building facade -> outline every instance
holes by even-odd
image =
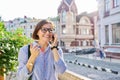
[[[11,32],[16,30],[18,28],[22,28],[24,31],[23,35],[25,35],[29,38],[33,37],[32,36],[32,33],[34,29],[36,24],[40,21],[40,19],[30,18],[25,16],[24,18],[16,18],[13,20],[8,21],[4,22],[5,24],[5,28],[6,26],[7,31],[11,31]]]
[[[77,8],[76,3],[75,5],[75,0],[62,0],[61,3],[58,8],[59,24],[59,31],[60,41],[60,45],[64,48],[68,49],[75,48],[89,48],[93,47],[93,43],[95,39],[96,40],[97,39],[96,30],[97,28],[95,22],[96,24],[97,18],[97,12],[89,13],[89,14],[85,12],[82,13],[78,15]]]
[[[75,0],[62,0],[59,6],[58,7],[58,16],[54,19],[52,19],[52,20],[56,26],[55,28],[57,35],[58,33],[59,41],[59,45],[63,48],[67,49],[76,48],[90,48],[96,46],[96,42],[98,39],[98,30],[96,25],[97,17],[97,11],[95,12],[90,13],[84,12],[80,14],[78,14],[77,7],[75,3]],[[32,34],[33,31],[35,26],[40,20],[41,19],[32,19],[25,16],[24,18],[17,18],[12,21],[5,22],[5,25],[8,31],[13,31],[20,27],[24,29],[24,33],[23,34],[30,38],[31,38]]]
[[[16,30],[17,28],[21,28],[25,31],[23,31],[23,35],[27,36],[28,38],[32,38],[32,34],[34,30],[36,25],[41,19],[32,18],[25,16],[23,17],[25,18],[15,18],[14,20],[6,21],[4,23],[7,30],[7,31],[11,31],[11,32]],[[58,22],[56,17],[54,18],[49,18],[47,19],[53,21],[53,22],[55,25],[55,32],[57,32],[58,31],[59,33],[58,29],[59,31],[58,27]]]
[[[120,0],[97,0],[98,4],[98,10],[99,16],[97,25],[99,29],[99,42],[101,46],[108,47],[120,47],[120,16],[119,18],[120,14]]]

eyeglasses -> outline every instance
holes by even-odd
[[[54,29],[48,28],[43,28],[40,30],[44,33],[46,33],[48,30],[49,33],[53,33],[54,31]]]

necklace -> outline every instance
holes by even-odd
[[[43,53],[45,49],[44,48],[40,48]]]

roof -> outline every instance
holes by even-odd
[[[95,15],[96,17],[98,12],[96,11],[90,13],[84,12],[76,16],[76,22],[80,22],[78,21],[82,18],[80,17],[87,16],[90,20],[92,24],[94,19],[93,18]]]

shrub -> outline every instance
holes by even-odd
[[[0,74],[3,75],[4,73],[8,73],[10,71],[15,71],[17,68],[18,63],[17,62],[18,52],[20,48],[21,47],[26,44],[32,41],[32,40],[23,35],[21,34],[23,34],[23,30],[19,28],[20,29],[18,29],[13,32],[6,31],[5,26],[4,28],[4,23],[2,22],[0,22]]]

